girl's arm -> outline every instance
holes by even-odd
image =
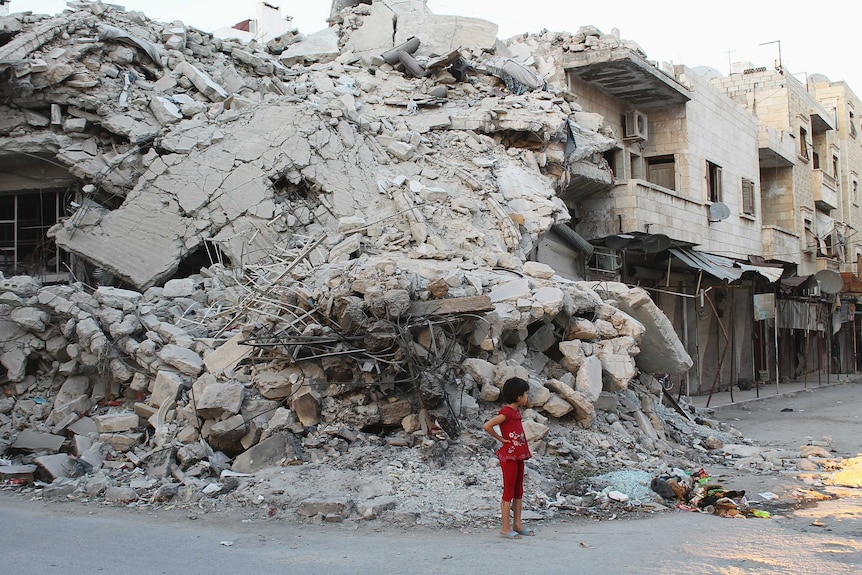
[[[483,426],[484,431],[493,437],[493,438],[502,443],[506,443],[508,441],[504,438],[494,430],[494,427],[503,423],[507,420],[506,415],[499,414],[487,422]]]

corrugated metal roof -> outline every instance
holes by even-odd
[[[752,271],[760,274],[766,278],[772,283],[780,279],[784,268],[744,264],[733,259],[703,252],[698,252],[688,248],[677,247],[668,249],[674,255],[690,267],[702,270],[717,278],[731,283],[740,279],[743,273],[747,271]]]
[[[773,283],[780,279],[784,271],[783,268],[779,268],[766,266],[758,266],[740,263],[739,266],[743,271],[753,271],[758,273],[769,279],[770,283]]]
[[[734,267],[735,260],[702,252],[696,252],[692,250],[684,248],[670,248],[670,252],[690,267],[702,270],[719,279],[731,282],[738,280],[741,276],[744,270]]]

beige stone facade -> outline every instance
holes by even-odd
[[[837,226],[837,235],[822,241],[824,220],[842,221],[842,201],[834,171],[840,154],[840,142],[836,136],[833,116],[824,109],[807,87],[791,75],[775,70],[759,69],[738,65],[730,76],[712,80],[713,85],[749,111],[761,123],[780,134],[777,140],[795,142],[795,157],[788,158],[779,152],[774,142],[762,142],[760,173],[762,189],[763,223],[773,235],[778,230],[798,239],[795,246],[790,241],[767,242],[766,258],[796,264],[798,275],[811,275],[822,269],[838,270],[845,257],[840,247],[842,226]]]

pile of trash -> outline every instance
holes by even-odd
[[[732,431],[698,424],[684,411],[665,409],[655,373],[683,373],[692,364],[668,321],[644,290],[617,283],[572,281],[528,257],[542,236],[571,218],[557,190],[565,188],[572,165],[587,161],[602,169],[601,154],[616,142],[598,115],[583,113],[572,97],[553,86],[564,80],[552,54],[621,42],[588,26],[575,35],[523,36],[502,46],[491,23],[432,15],[423,2],[381,2],[341,7],[328,30],[306,37],[294,31],[264,46],[217,38],[178,22],[163,24],[100,2],[69,2],[70,10],[53,18],[23,13],[0,19],[0,161],[11,168],[16,158],[38,156],[67,168],[73,209],[48,235],[73,256],[73,282],[51,286],[25,274],[0,279],[0,387],[0,481],[41,495],[142,505],[185,504],[211,509],[234,505],[336,521],[351,517],[457,524],[486,520],[500,497],[493,441],[481,432],[481,423],[495,412],[502,382],[515,375],[531,383],[524,425],[535,458],[528,464],[528,507],[543,516],[592,505],[584,479],[619,468],[653,473],[725,461],[721,446],[735,439]],[[445,30],[416,43],[419,30]]]

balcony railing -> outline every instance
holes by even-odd
[[[838,208],[838,198],[837,183],[834,177],[821,169],[815,169],[813,181],[813,196],[818,208],[827,212]]]
[[[791,262],[799,262],[801,257],[801,248],[800,237],[796,234],[775,226],[763,226],[762,230],[763,244],[763,257],[767,259],[774,259]]]

